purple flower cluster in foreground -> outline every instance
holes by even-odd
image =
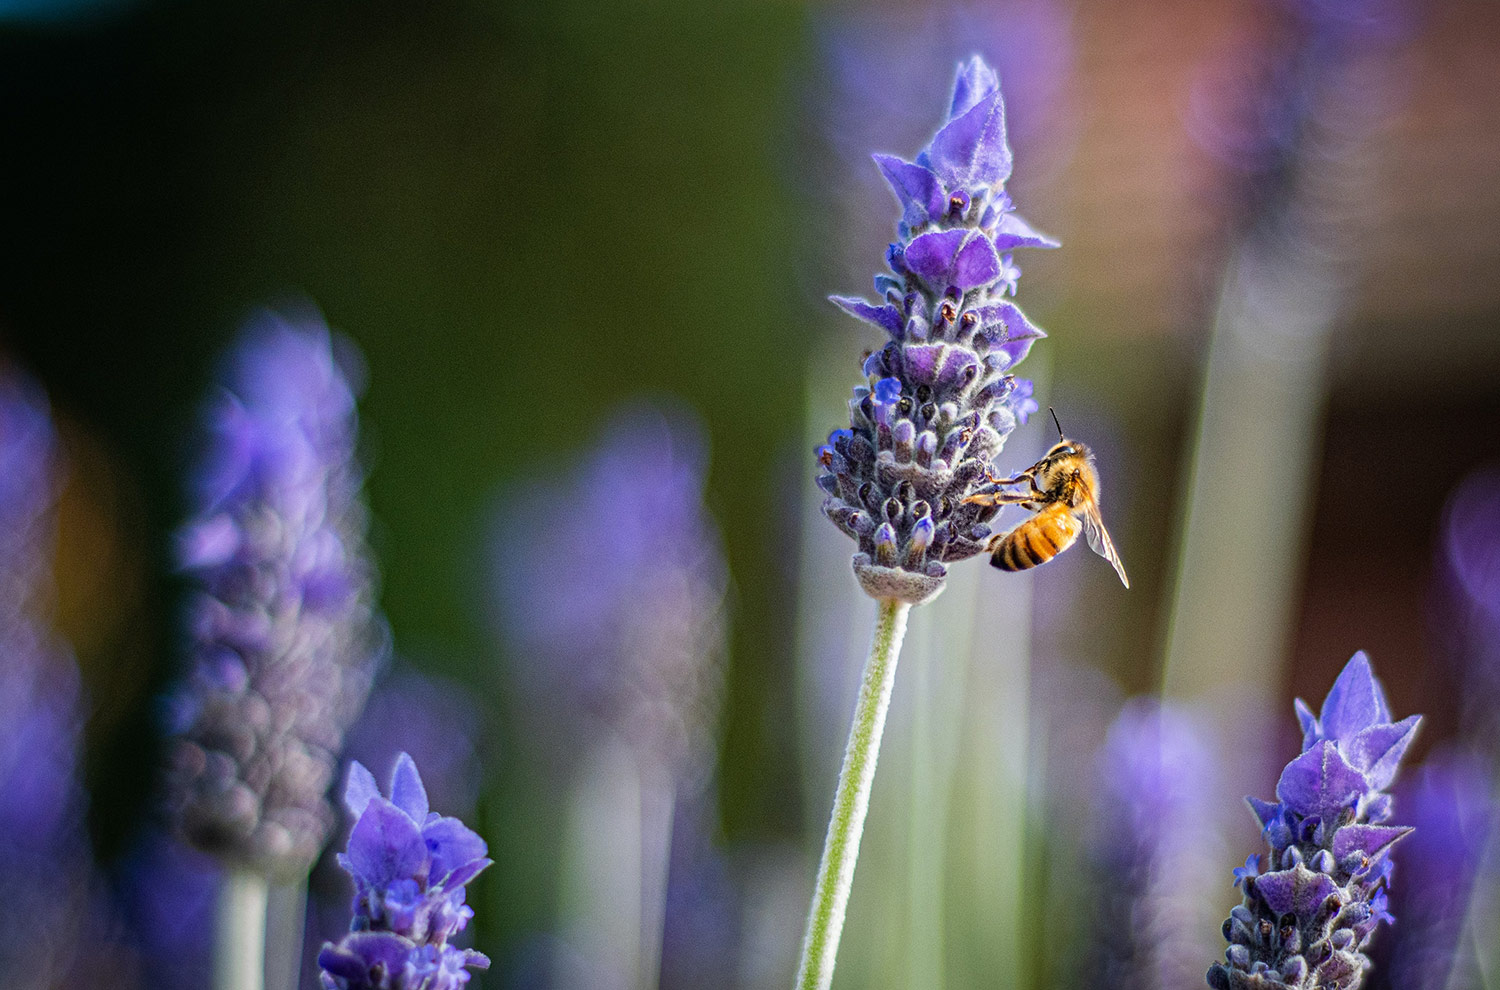
[[[1389,920],[1386,889],[1392,870],[1390,847],[1412,829],[1382,824],[1391,816],[1390,786],[1421,719],[1418,715],[1393,723],[1384,694],[1364,653],[1356,653],[1338,677],[1317,716],[1298,698],[1296,708],[1304,736],[1302,753],[1285,767],[1277,786],[1278,803],[1247,799],[1259,819],[1269,848],[1268,872],[1260,873],[1254,855],[1235,871],[1236,883],[1244,888],[1244,903],[1234,908],[1223,929],[1230,944],[1223,962],[1208,971],[1208,984],[1216,990],[1356,990],[1370,965],[1365,952],[1379,923]]]
[[[326,942],[318,958],[325,990],[454,990],[469,983],[471,969],[488,969],[489,959],[480,952],[448,945],[448,939],[465,928],[474,911],[465,903],[466,885],[491,864],[483,839],[457,819],[432,813],[418,769],[405,752],[396,759],[388,797],[382,796],[370,771],[356,761],[351,766],[344,801],[356,821],[339,864],[356,883],[350,932],[336,944]]]
[[[335,353],[335,341],[320,321],[294,324],[268,312],[250,323],[227,364],[224,387],[208,407],[209,434],[193,493],[194,517],[180,535],[179,562],[196,587],[189,608],[191,675],[174,700],[170,780],[175,817],[183,835],[205,850],[266,873],[294,874],[308,869],[325,842],[335,817],[326,795],[333,782],[344,732],[363,703],[381,640],[373,609],[373,571],[364,556],[366,515],[357,493],[363,477],[355,460],[356,420],[354,391]]]
[[[1006,139],[1004,107],[996,74],[977,56],[960,67],[946,123],[913,163],[885,154],[874,158],[904,211],[886,257],[890,271],[874,279],[880,302],[836,296],[833,301],[849,313],[883,329],[891,340],[863,362],[867,382],[853,390],[849,428],[836,430],[819,450],[825,514],[859,545],[853,567],[865,591],[875,597],[920,602],[939,592],[947,572],[944,564],[979,554],[998,508],[963,502],[986,480],[986,467],[1016,424],[1037,408],[1030,383],[1009,373],[1042,334],[1006,296],[1014,293],[1019,272],[1009,253],[1017,248],[1058,246],[1017,216],[1004,186],[1013,162]]]

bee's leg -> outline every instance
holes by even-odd
[[[1030,479],[1034,480],[1035,473],[1040,469],[1040,463],[1018,473],[1014,476],[1009,478],[998,478],[987,467],[985,471],[986,483],[998,486],[1009,486],[1019,484]]]
[[[1025,493],[1016,493],[995,491],[976,493],[965,498],[962,502],[991,506],[1025,503],[1035,498],[1035,495],[1029,492]]]

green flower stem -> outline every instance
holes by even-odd
[[[876,624],[837,788],[808,921],[796,987],[800,990],[826,990],[830,986],[877,762],[879,747],[891,696],[897,660],[911,605],[889,598],[878,603]]]
[[[213,990],[264,990],[264,958],[269,886],[265,877],[247,870],[230,869],[225,876],[219,893],[214,954]]]

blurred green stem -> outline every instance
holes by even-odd
[[[876,624],[837,788],[808,921],[796,987],[800,990],[826,990],[830,986],[878,757],[879,746],[890,701],[897,661],[911,605],[893,599],[878,602]]]
[[[224,877],[219,893],[214,956],[213,990],[263,990],[265,940],[269,887],[266,877],[243,869],[230,869]]]

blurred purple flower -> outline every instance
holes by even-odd
[[[175,733],[169,776],[175,817],[182,833],[199,847],[263,872],[291,875],[307,870],[324,843],[335,818],[325,795],[334,777],[345,729],[359,711],[385,639],[373,610],[373,571],[363,553],[367,518],[358,493],[362,478],[355,457],[356,431],[355,394],[346,369],[352,353],[316,319],[294,323],[268,311],[250,321],[224,369],[224,389],[208,404],[206,441],[193,492],[194,516],[180,534],[179,562],[196,587],[189,608],[191,672],[173,699],[171,727]]]
[[[403,753],[397,758],[387,796],[382,795],[370,771],[356,761],[351,768],[343,800],[356,821],[339,862],[354,880],[356,889],[350,933],[338,943],[326,943],[318,957],[326,990],[454,990],[469,983],[469,969],[487,969],[490,961],[482,953],[449,945],[447,940],[465,928],[474,911],[465,904],[466,885],[491,864],[484,841],[459,820],[431,811],[419,772],[410,757]]]
[[[1392,918],[1387,909],[1391,845],[1411,832],[1411,827],[1385,825],[1393,805],[1387,790],[1421,719],[1419,715],[1392,723],[1383,691],[1363,653],[1356,653],[1340,674],[1317,715],[1299,698],[1295,707],[1304,732],[1303,753],[1286,766],[1277,785],[1278,804],[1248,797],[1270,849],[1266,873],[1241,879],[1245,903],[1234,908],[1223,930],[1230,943],[1224,962],[1210,968],[1207,982],[1217,990],[1270,990],[1277,987],[1357,990],[1371,964],[1365,954],[1377,925]]]
[[[1463,943],[1464,926],[1486,846],[1500,820],[1500,810],[1490,795],[1491,777],[1486,762],[1474,755],[1451,749],[1434,754],[1397,792],[1415,831],[1402,845],[1402,881],[1392,896],[1392,910],[1402,921],[1384,956],[1389,960],[1372,984],[1392,990],[1439,990],[1469,984],[1449,980],[1456,964],[1474,951]]]
[[[1206,786],[1214,777],[1214,763],[1209,734],[1183,711],[1150,699],[1133,699],[1120,710],[1097,757],[1097,786],[1089,842],[1090,858],[1097,880],[1093,896],[1094,917],[1085,985],[1133,990],[1189,985],[1201,972],[1194,961],[1198,943],[1195,891],[1184,884],[1180,855],[1185,831],[1212,826],[1215,794]]]
[[[119,901],[133,933],[144,971],[151,973],[150,986],[155,990],[199,990],[212,966],[212,935],[215,904],[223,872],[217,860],[176,840],[167,830],[155,827],[143,830],[116,869],[119,879]]]
[[[6,986],[27,990],[77,983],[89,966],[111,966],[121,986],[130,979],[114,926],[101,895],[83,822],[86,800],[76,774],[85,704],[78,670],[68,649],[48,626],[56,499],[60,489],[59,450],[44,394],[34,384],[0,364],[0,727],[0,937],[0,967]]]
[[[1304,224],[1328,204],[1321,201],[1339,192],[1309,180],[1315,170],[1347,148],[1347,136],[1359,134],[1369,119],[1389,102],[1390,93],[1370,73],[1359,71],[1362,60],[1377,58],[1408,31],[1412,9],[1407,0],[1271,0],[1261,5],[1258,37],[1238,39],[1237,49],[1211,61],[1211,70],[1194,89],[1188,115],[1188,128],[1202,148],[1220,161],[1228,176],[1224,197],[1235,219],[1253,235],[1281,240],[1292,226]]]
[[[902,209],[897,238],[886,254],[892,274],[876,276],[877,303],[850,297],[832,298],[843,310],[884,330],[891,340],[863,363],[867,383],[856,388],[850,406],[850,430],[836,430],[818,451],[825,514],[859,545],[853,567],[865,591],[875,597],[922,602],[942,589],[947,563],[979,554],[998,508],[963,501],[985,483],[988,464],[1025,411],[1010,370],[1043,335],[1005,295],[1013,289],[1015,272],[1001,257],[1016,247],[1053,247],[1057,244],[1018,217],[1004,188],[1012,163],[998,78],[983,60],[976,56],[960,65],[945,123],[913,163],[883,153],[873,156]]]
[[[1463,480],[1450,496],[1445,510],[1441,575],[1448,594],[1448,614],[1438,627],[1456,661],[1461,685],[1461,730],[1466,737],[1485,751],[1492,762],[1500,759],[1500,470],[1479,470]]]
[[[495,547],[495,585],[517,679],[538,719],[571,737],[604,727],[689,786],[700,788],[713,764],[725,622],[724,603],[728,580],[717,531],[702,502],[707,466],[706,440],[698,423],[684,412],[635,407],[616,413],[595,446],[563,476],[526,485],[507,499]]]

